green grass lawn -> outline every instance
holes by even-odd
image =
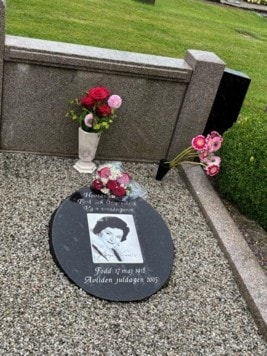
[[[79,44],[174,57],[183,58],[187,49],[196,49],[215,52],[225,62],[227,67],[239,71],[245,72],[252,80],[242,111],[247,114],[256,115],[264,110],[267,105],[267,20],[255,13],[198,0],[157,0],[154,6],[131,0],[26,0],[6,0],[7,9],[6,30],[8,34],[60,41]]]

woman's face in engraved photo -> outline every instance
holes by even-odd
[[[122,239],[124,233],[122,229],[109,227],[104,228],[99,234],[99,236],[104,244],[106,246],[109,248],[117,248]]]

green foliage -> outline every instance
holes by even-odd
[[[267,116],[263,113],[261,117],[244,117],[239,119],[224,135],[224,141],[220,153],[222,160],[220,173],[217,178],[217,187],[225,198],[237,204],[241,212],[252,218],[260,224],[267,230]]]

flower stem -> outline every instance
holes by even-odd
[[[198,165],[202,166],[206,166],[204,163],[200,162],[186,161],[181,162],[184,164]]]
[[[182,163],[186,161],[183,160],[187,159],[194,158],[198,157],[198,153],[196,152],[192,146],[190,146],[181,152],[173,159],[169,162],[169,164],[171,168],[176,167]],[[188,160],[187,163],[189,162]]]

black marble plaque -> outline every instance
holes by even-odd
[[[50,222],[50,237],[51,251],[58,265],[64,272],[70,280],[90,294],[103,299],[114,301],[135,301],[147,298],[163,287],[169,279],[173,262],[173,245],[169,230],[160,215],[146,201],[141,198],[127,202],[113,201],[102,196],[94,193],[88,187],[84,187],[63,201],[53,215]]]
[[[246,74],[232,70],[228,68],[225,68],[213,105],[203,134],[205,135],[209,134],[212,130],[218,131],[221,135],[235,123],[238,117],[244,100],[251,81],[251,80]]]

